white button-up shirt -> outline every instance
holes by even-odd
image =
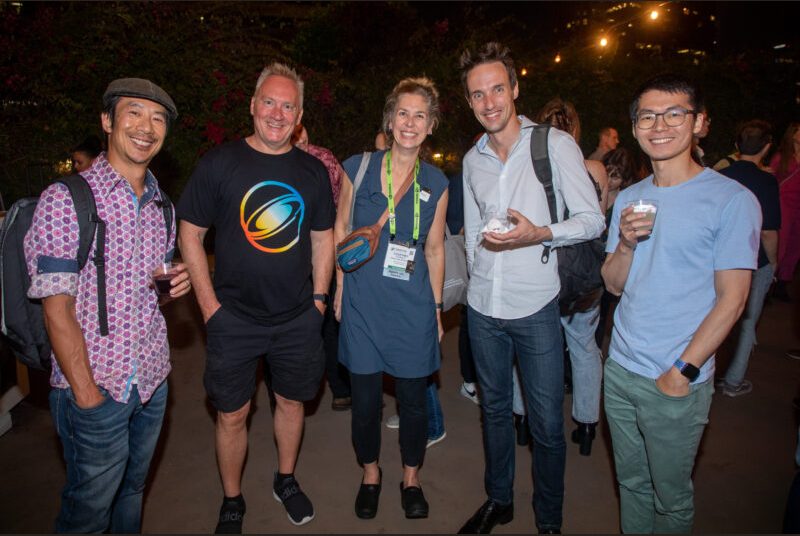
[[[557,256],[552,252],[546,265],[541,262],[543,248],[541,244],[500,250],[483,241],[481,231],[486,213],[496,212],[504,214],[510,208],[517,210],[537,226],[548,226],[554,236],[549,245],[553,248],[577,243],[599,237],[606,226],[593,184],[588,175],[580,148],[569,134],[554,128],[549,131],[548,148],[556,197],[557,213],[563,214],[565,203],[570,215],[566,221],[551,223],[545,190],[534,173],[529,141],[535,124],[523,116],[518,116],[521,123],[520,135],[504,164],[488,144],[488,135],[484,135],[463,159],[465,243],[470,279],[468,291],[468,304],[482,314],[498,319],[514,319],[526,317],[538,311],[558,295],[560,285],[557,269]]]

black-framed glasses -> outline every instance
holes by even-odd
[[[643,130],[652,129],[655,125],[659,116],[661,116],[665,124],[670,127],[677,127],[682,125],[685,121],[687,115],[697,113],[697,111],[684,109],[679,107],[669,109],[663,113],[647,112],[640,112],[635,118],[635,126]]]

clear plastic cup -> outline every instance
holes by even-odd
[[[642,213],[645,214],[644,220],[648,225],[641,228],[645,230],[652,230],[654,225],[658,208],[658,203],[656,200],[648,199],[638,199],[628,203],[625,207],[633,207],[633,213],[638,214]]]
[[[483,218],[481,232],[483,233],[488,232],[492,232],[500,234],[505,233],[513,229],[516,226],[509,220],[506,212],[487,212]]]
[[[154,287],[159,295],[160,296],[169,296],[172,287],[171,284],[172,279],[177,275],[177,271],[172,262],[165,262],[158,265],[152,272],[152,279]]]

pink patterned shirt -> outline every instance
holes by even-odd
[[[65,293],[76,298],[76,315],[85,339],[92,373],[97,385],[106,389],[115,401],[127,403],[132,383],[137,383],[141,399],[146,402],[171,370],[165,320],[160,311],[156,292],[150,285],[150,274],[154,268],[173,252],[175,237],[175,223],[167,241],[160,191],[153,175],[148,170],[143,197],[138,201],[129,183],[113,169],[103,152],[90,168],[81,173],[93,190],[99,218],[106,223],[105,258],[109,335],[104,337],[99,334],[96,267],[91,261],[95,252],[94,242],[86,266],[78,273],[77,255],[79,235],[77,219],[72,199],[66,186],[56,183],[48,187],[41,196],[24,243],[25,255],[31,280],[28,296],[36,299]],[[68,383],[54,357],[50,384],[57,388],[69,388]]]
[[[309,143],[307,146],[307,152],[321,161],[327,169],[331,185],[333,195],[334,205],[338,206],[339,193],[340,193],[343,170],[339,162],[330,150],[319,146],[313,145]]]

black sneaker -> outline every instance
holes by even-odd
[[[245,501],[240,493],[237,497],[232,498],[224,497],[220,511],[218,523],[215,530],[215,534],[242,534],[242,529],[243,517],[246,510]]]
[[[307,496],[304,494],[294,476],[290,476],[279,481],[278,473],[276,472],[274,477],[273,488],[273,495],[275,499],[283,504],[287,512],[287,515],[291,523],[297,526],[303,525],[311,521],[314,517],[314,511],[313,506]]]

